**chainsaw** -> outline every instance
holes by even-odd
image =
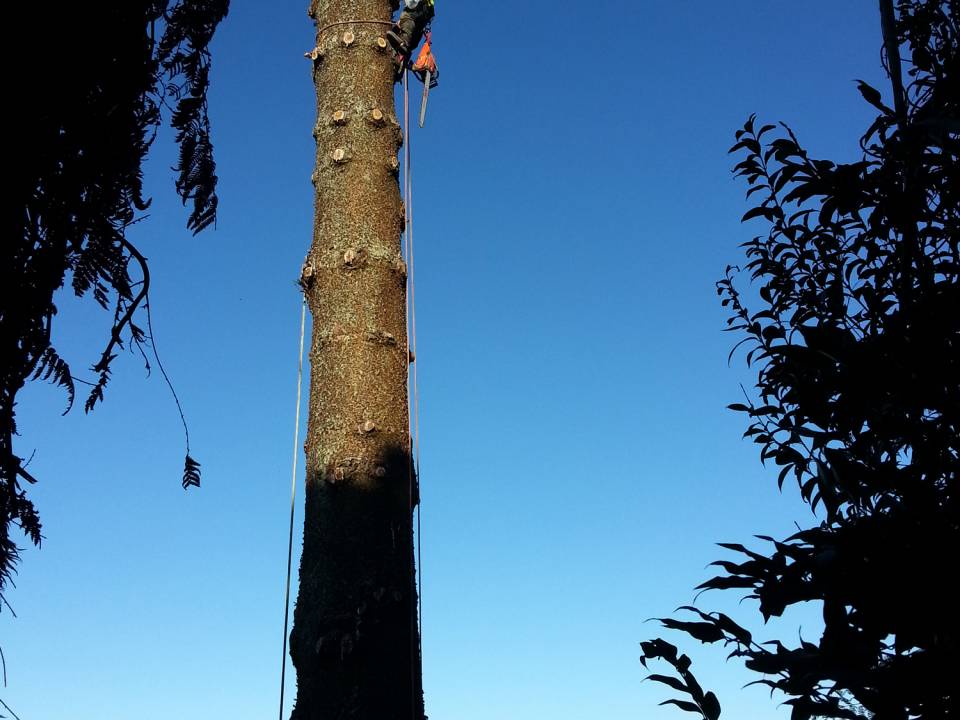
[[[424,86],[419,117],[419,127],[424,127],[426,113],[430,89],[438,85],[439,75],[436,59],[432,52],[431,44],[432,34],[428,30],[424,35],[425,40],[416,61],[411,68],[415,75],[423,82]]]

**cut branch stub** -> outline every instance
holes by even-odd
[[[353,32],[348,30],[342,34],[342,41],[344,46],[348,47],[353,44],[356,38]]]
[[[376,126],[381,127],[385,124],[385,117],[382,111],[378,108],[373,108],[368,115],[368,119],[370,123]]]
[[[346,163],[349,159],[347,152],[344,148],[340,147],[335,149],[332,153],[332,158],[335,164],[342,164]]]
[[[386,346],[396,346],[397,342],[396,337],[392,334],[383,330],[371,330],[366,333],[367,340],[374,343]]]
[[[378,50],[382,52],[386,50],[388,45],[387,40],[381,36],[376,39],[376,46]]]
[[[348,248],[343,255],[343,260],[344,266],[348,269],[355,269],[364,265],[366,261],[368,253],[365,249]]]
[[[367,420],[363,423],[362,423],[359,429],[361,434],[368,435],[373,433],[377,431],[377,426],[375,422],[371,420]]]
[[[308,258],[304,263],[301,270],[300,283],[304,289],[309,288],[312,284],[314,276],[314,267]]]
[[[348,120],[348,116],[346,111],[341,109],[334,112],[331,117],[332,124],[337,125],[343,125],[347,124]]]
[[[360,470],[364,463],[362,458],[356,457],[347,457],[328,465],[324,475],[324,480],[332,484],[349,480],[355,478]]]

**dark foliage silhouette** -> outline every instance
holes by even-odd
[[[754,549],[735,543],[721,544],[735,556],[712,563],[723,571],[699,586],[701,590],[740,590],[757,603],[764,621],[804,602],[822,605],[824,628],[819,641],[757,643],[749,632],[725,615],[684,608],[694,619],[660,621],[705,643],[722,643],[767,685],[783,694],[796,720],[818,717],[891,719],[956,717],[956,668],[960,666],[960,621],[951,601],[960,536],[957,489],[960,445],[960,97],[958,3],[919,1],[882,4],[885,56],[894,100],[886,105],[880,91],[860,82],[859,92],[879,113],[861,140],[862,160],[847,165],[811,158],[787,126],[757,125],[753,117],[736,134],[737,174],[759,202],[743,219],[763,218],[770,231],[745,243],[747,273],[758,286],[761,309],[753,313],[735,283],[737,268],[729,268],[717,291],[731,314],[728,324],[757,374],[755,398],[729,406],[751,418],[745,435],[759,446],[761,459],[779,467],[778,483],[797,482],[802,498],[819,516],[819,523],[782,540],[764,536]],[[644,659],[657,658],[657,645],[645,644]]]
[[[126,229],[143,217],[150,203],[143,195],[141,166],[167,108],[180,150],[175,190],[191,206],[187,225],[195,234],[214,222],[217,205],[215,174],[206,99],[210,61],[208,46],[217,25],[227,12],[228,0],[130,0],[123,2],[56,5],[20,3],[11,53],[15,60],[8,78],[8,115],[12,115],[8,193],[13,195],[0,272],[0,352],[0,599],[19,556],[10,527],[17,524],[34,544],[41,543],[41,523],[24,487],[36,481],[14,449],[16,395],[30,379],[54,382],[66,391],[67,411],[73,405],[78,380],[50,341],[56,313],[55,294],[68,281],[77,296],[89,296],[114,315],[109,337],[92,368],[94,375],[83,407],[88,412],[103,399],[113,361],[126,345],[143,353],[153,339],[136,323],[139,310],[148,306],[150,278],[146,258],[127,240]],[[183,479],[184,485],[199,483],[199,467],[188,455]]]
[[[690,698],[674,698],[663,701],[659,705],[674,705],[682,710],[696,714],[706,720],[717,720],[721,712],[719,701],[713,692],[704,690],[691,671],[692,663],[688,656],[681,654],[675,646],[661,639],[656,639],[641,643],[641,662],[646,668],[648,660],[657,660],[669,664],[675,672],[675,676],[652,673],[648,675],[647,679],[663,684]]]

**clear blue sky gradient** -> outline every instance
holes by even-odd
[[[785,534],[810,518],[792,489],[777,493],[774,470],[761,468],[754,447],[740,439],[745,419],[724,409],[751,380],[740,360],[726,366],[731,343],[713,286],[727,264],[741,261],[738,244],[763,228],[740,226],[745,187],[730,178],[732,134],[752,111],[766,121],[788,121],[814,155],[852,160],[872,110],[858,98],[854,78],[882,85],[875,2],[727,2],[441,3],[434,28],[443,84],[432,95],[426,130],[414,132],[423,503],[424,668],[428,715],[436,720],[678,718],[682,713],[655,705],[669,693],[643,681],[638,642],[659,632],[647,619],[691,601],[722,541],[746,541],[755,533]],[[215,41],[211,104],[222,208],[217,229],[192,239],[174,191],[169,132],[155,146],[146,174],[154,206],[133,237],[152,262],[154,324],[159,349],[188,415],[194,454],[203,464],[203,488],[184,494],[179,485],[183,446],[177,412],[158,373],[147,379],[136,355],[120,357],[103,407],[59,417],[66,399],[55,387],[32,385],[20,401],[21,453],[37,452],[30,471],[43,481],[31,491],[44,520],[44,549],[27,551],[11,600],[20,616],[0,615],[10,685],[0,694],[24,720],[250,720],[276,717],[299,315],[298,273],[311,233],[314,97],[305,52],[314,44],[305,1],[235,2]],[[788,717],[762,688],[740,688],[754,677],[713,649],[683,643],[730,718]],[[56,342],[79,374],[94,362],[106,338],[107,314],[63,295]],[[816,608],[769,627],[787,640],[817,636]],[[725,608],[757,627],[751,606],[707,594],[701,606]]]

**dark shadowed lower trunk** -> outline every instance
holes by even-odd
[[[293,720],[416,719],[423,717],[416,621],[411,518],[416,498],[410,460],[406,380],[409,354],[406,337],[405,302],[406,269],[399,253],[403,214],[397,175],[401,134],[394,107],[394,62],[384,37],[393,8],[390,0],[315,0],[309,11],[317,25],[317,48],[312,52],[317,101],[314,235],[303,273],[303,284],[314,320],[311,348],[311,382],[306,450],[307,479],[304,542],[290,651],[298,676]]]

